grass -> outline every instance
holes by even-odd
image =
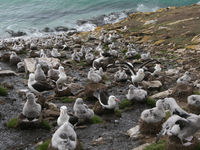
[[[51,128],[51,127],[47,121],[43,120],[41,124],[42,128],[48,130],[52,129]]]
[[[0,96],[7,96],[8,94],[8,90],[7,89],[0,85]]]
[[[63,97],[59,100],[61,100],[61,102],[66,103],[71,103],[75,101],[75,99],[67,97]]]
[[[102,76],[102,80],[106,81],[109,80],[107,76],[105,74]]]
[[[8,122],[7,123],[7,127],[10,128],[16,128],[18,124],[18,118],[14,118],[12,119]]]
[[[131,101],[127,99],[123,100],[123,101],[119,103],[119,108],[122,109],[127,108],[125,107],[130,107],[131,105]]]
[[[47,150],[48,148],[49,142],[50,144],[50,140],[51,139],[47,140],[43,143],[38,146],[36,150]]]
[[[156,100],[148,97],[147,100],[147,104],[152,107],[155,107],[156,105]]]
[[[108,45],[104,45],[103,48],[105,51],[109,51],[109,49]]]
[[[92,124],[96,124],[103,123],[103,122],[102,118],[96,115],[94,115],[94,116],[91,120]]]
[[[200,95],[200,91],[194,91],[193,94],[198,95]]]
[[[167,111],[166,114],[165,118],[166,120],[170,117],[171,117],[170,111]]]
[[[123,116],[122,115],[122,114],[121,110],[117,109],[114,110],[116,111],[114,111],[116,116],[119,117]]]
[[[141,55],[140,54],[136,54],[133,59],[140,59],[141,57]]]
[[[165,145],[166,141],[164,140],[159,141],[158,143],[154,143],[145,147],[143,150],[165,150]]]
[[[124,56],[128,50],[126,49],[124,49],[120,51],[123,53]]]

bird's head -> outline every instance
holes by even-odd
[[[63,115],[67,113],[67,107],[65,106],[61,106],[60,111],[61,114]]]
[[[83,99],[81,98],[77,98],[75,103],[77,104],[81,104],[79,105],[83,104]]]
[[[27,100],[27,101],[32,102],[35,100],[35,95],[32,93],[28,93],[26,94]]]
[[[139,74],[144,74],[144,69],[140,68],[138,71]]]
[[[120,102],[120,100],[114,96],[112,95],[110,96],[109,97],[109,101],[114,102]]]
[[[135,89],[135,86],[132,84],[130,84],[129,87],[129,89]]]
[[[32,73],[30,73],[29,76],[29,81],[34,81],[35,79],[35,75]]]

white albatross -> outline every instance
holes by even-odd
[[[74,150],[76,148],[77,142],[77,137],[76,133],[72,127],[69,123],[70,122],[66,122],[61,126],[59,127],[53,135],[52,137],[51,144],[53,148],[57,148],[59,150]]]
[[[93,82],[95,83],[99,83],[102,79],[102,78],[99,74],[94,71],[94,68],[90,68],[90,71],[88,73],[88,79]]]
[[[27,93],[26,95],[27,99],[26,103],[24,105],[22,113],[24,116],[30,120],[32,120],[39,117],[41,112],[41,105],[37,103],[36,104],[36,99],[34,94],[32,93]]]
[[[62,86],[67,80],[67,75],[65,74],[64,67],[60,66],[58,70],[59,70],[59,77],[57,81],[56,82],[56,86],[58,89],[60,84]]]
[[[60,116],[58,117],[57,122],[58,126],[60,126],[64,124],[64,123],[69,121],[69,116],[67,112],[67,107],[65,106],[61,106],[60,111]]]

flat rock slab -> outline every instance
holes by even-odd
[[[8,70],[1,70],[0,72],[0,76],[13,76],[17,75],[14,71]]]
[[[140,146],[133,149],[131,150],[142,150],[147,146],[151,144],[147,143],[144,143],[146,144],[140,145]]]
[[[27,72],[30,72],[31,73],[35,71],[36,61],[36,59],[34,58],[26,58],[28,59],[24,59],[25,70],[27,74]],[[46,63],[50,66],[55,67],[59,64],[60,64],[60,60],[56,58],[37,58],[39,62],[44,62]]]

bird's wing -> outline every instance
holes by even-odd
[[[186,127],[190,126],[190,124],[188,120],[184,119],[180,119],[176,121],[175,124],[179,125],[179,126],[181,130]]]
[[[188,113],[181,109],[179,109],[181,110],[175,109],[173,113],[174,114],[184,118],[188,118],[190,116],[189,113]]]
[[[158,61],[159,60],[153,59],[151,60],[150,60],[146,62],[145,62],[138,67],[138,68],[142,68],[142,67],[147,65],[148,64],[152,62],[158,63],[162,63]]]
[[[40,92],[47,91],[47,90],[51,90],[53,88],[46,82],[37,82],[31,86],[33,87],[33,88]]]
[[[136,73],[134,69],[133,65],[127,62],[120,62],[118,63],[126,66],[127,66],[130,71],[132,75],[136,75]]]
[[[107,91],[100,91],[99,100],[100,102],[101,100],[101,103],[105,104],[103,105],[108,105],[108,101],[109,95]]]

